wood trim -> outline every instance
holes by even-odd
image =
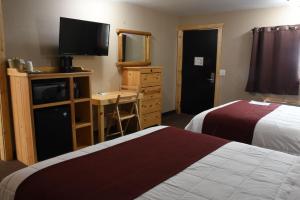
[[[10,86],[12,98],[12,104],[14,124],[14,132],[16,145],[17,159],[27,165],[35,163],[36,161],[35,137],[34,130],[34,117],[32,109],[31,98],[31,85],[29,80],[25,77],[14,77],[10,76]]]
[[[179,32],[178,30],[177,43],[177,71],[176,88],[176,111],[177,113],[181,113],[181,106],[180,108],[181,101],[181,97],[182,79],[182,63],[183,45],[183,32],[181,29]]]
[[[119,34],[118,37],[118,62],[123,62],[123,49],[122,47],[123,43],[123,39],[122,34]]]
[[[33,152],[28,152],[34,156],[31,159],[29,156],[29,160],[32,160],[33,162],[37,162],[37,155],[36,142],[36,138],[34,133],[35,133],[34,115],[33,106],[32,101],[33,103],[32,92],[32,85],[31,81],[24,77],[23,79],[26,80],[26,84],[23,84],[26,86],[23,86],[25,89],[27,84],[28,86],[27,90],[28,90],[29,99],[24,99],[25,101],[22,100],[22,97],[23,99],[25,95],[24,95],[20,98],[21,100],[22,101],[27,103],[24,105],[30,105],[30,108],[29,107],[26,109],[31,109],[30,110],[30,117],[26,117],[31,119],[30,124],[31,122],[31,130],[30,128],[25,132],[30,132],[28,131],[32,130],[30,137],[32,137],[32,139],[30,140],[31,139],[26,139],[28,140],[27,144],[30,144],[31,141],[32,140],[33,144]],[[29,111],[25,110],[25,114],[28,113],[28,112]],[[26,102],[29,101],[28,103]],[[27,148],[30,149],[32,148]]]
[[[69,79],[70,87],[70,103],[71,113],[72,135],[73,149],[76,149],[77,148],[77,144],[76,127],[76,119],[75,121],[76,116],[75,112],[74,95],[74,89],[71,88],[74,88],[74,80],[71,76]]]
[[[118,39],[118,62],[115,64],[119,67],[134,66],[146,66],[151,65],[151,33],[149,32],[138,31],[134,30],[124,29],[117,29]],[[123,48],[123,34],[132,34],[145,36],[144,44],[144,60],[138,61],[127,61],[123,62],[123,53],[124,55]]]
[[[117,29],[116,32],[118,35],[122,33],[126,33],[140,35],[150,36],[152,35],[151,32],[147,32],[134,30],[126,29]]]
[[[1,160],[12,160],[13,158],[12,135],[11,130],[10,113],[10,109],[8,96],[7,79],[5,63],[5,45],[4,34],[3,15],[2,0],[0,0],[0,156]]]
[[[85,123],[76,123],[75,125],[75,129],[78,129],[88,127],[92,125],[92,123],[91,122],[87,122]],[[91,142],[93,139],[94,138],[91,138]]]
[[[146,63],[150,63],[149,66],[151,63],[151,37],[149,36],[147,36],[145,40],[145,46],[146,44],[145,48],[146,46],[145,50],[145,54],[143,55],[145,55],[145,59]]]
[[[215,24],[191,24],[181,25],[177,26],[177,31],[194,30],[202,30],[219,29],[223,29],[224,23],[219,23]]]
[[[95,144],[94,141],[95,143],[94,138],[93,123],[93,108],[91,99],[92,93],[91,82],[91,78],[90,76],[88,77],[89,87],[90,100],[89,102],[90,106],[89,104],[90,114],[90,124],[91,122],[90,131],[90,137],[92,145]]]
[[[74,98],[74,103],[78,103],[91,101],[90,100],[90,98]]]
[[[32,80],[39,79],[59,78],[69,78],[70,76],[75,77],[81,77],[86,76],[86,77],[92,74],[93,71],[87,70],[75,72],[65,73],[31,73],[21,72],[17,69],[13,68],[8,68],[7,70],[7,74],[10,76],[23,77],[27,77]],[[40,69],[44,67],[39,67]]]
[[[51,107],[65,105],[73,103],[70,101],[72,100],[67,100],[69,101],[63,101],[51,103],[42,104],[34,105],[32,107],[33,109],[37,109]]]
[[[151,65],[151,62],[135,61],[131,62],[119,62],[115,64],[119,67],[125,67],[140,66],[146,66]]]
[[[222,44],[223,28],[223,24],[220,29],[219,27],[218,30],[218,37],[217,50],[217,54],[216,71],[215,88],[214,102],[214,106],[216,106],[220,105],[220,98],[221,86],[220,82],[221,82],[220,78],[221,78],[220,74],[221,64]]]
[[[157,72],[162,72],[162,66],[148,66],[150,67],[144,66],[140,66],[136,67],[133,67],[135,68],[129,67],[124,67],[123,70],[127,70],[136,71],[142,70],[145,71],[146,69],[147,73],[149,73],[154,71]]]
[[[180,109],[181,99],[182,75],[182,68],[183,40],[183,32],[187,30],[218,30],[218,34],[217,55],[216,70],[215,87],[215,91],[214,106],[215,106],[219,105],[220,101],[220,94],[221,90],[220,83],[220,76],[222,45],[222,40],[223,28],[224,24],[222,23],[218,23],[220,24],[216,24],[194,25],[179,25],[177,28],[177,69],[176,90],[176,111],[177,113],[181,113],[181,107]]]

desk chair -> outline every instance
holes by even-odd
[[[122,137],[127,130],[129,123],[132,118],[137,118],[138,131],[139,130],[141,130],[140,118],[139,117],[138,103],[139,92],[137,92],[137,95],[133,98],[127,99],[129,98],[123,97],[122,98],[119,94],[114,105],[114,109],[112,114],[111,119],[108,120],[108,124],[106,133],[106,137],[116,135],[120,133]],[[112,125],[112,121],[117,121],[117,126],[119,127],[119,131],[114,133],[110,133],[111,125]],[[123,131],[122,122],[126,120],[127,120],[125,127]],[[127,106],[128,110],[123,109],[121,109]]]

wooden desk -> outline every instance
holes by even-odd
[[[121,95],[121,97],[128,98],[128,99],[136,97],[137,93],[132,91],[112,91],[114,92],[109,92],[98,94],[96,94],[92,95],[92,105],[97,107],[98,127],[98,132],[99,142],[104,142],[105,140],[105,131],[104,133],[105,124],[104,115],[105,117],[104,109],[106,105],[110,105],[115,103],[118,95]],[[138,98],[139,100],[142,98],[142,94],[140,94]]]

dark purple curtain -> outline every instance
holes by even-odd
[[[299,91],[299,77],[300,55],[300,25],[295,26],[266,27],[253,29],[253,42],[251,59],[248,82],[247,84],[246,91],[250,92],[279,94],[294,95],[298,95]]]

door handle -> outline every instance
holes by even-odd
[[[215,73],[211,73],[211,75],[209,79],[207,79],[210,83],[214,83],[215,81]]]

